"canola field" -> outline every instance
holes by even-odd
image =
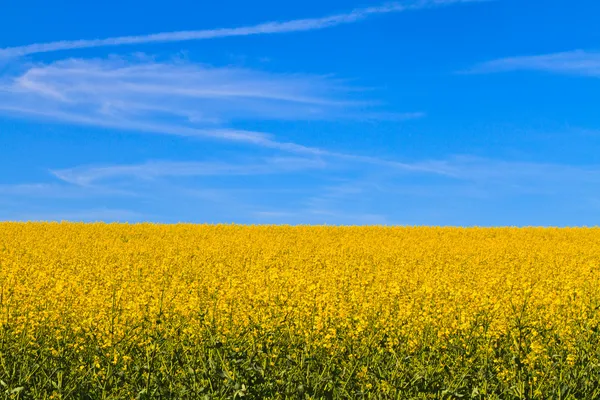
[[[359,227],[30,223],[0,223],[0,398],[17,399],[433,399],[477,398],[484,399],[600,399],[600,229]]]

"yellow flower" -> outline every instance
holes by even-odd
[[[565,364],[574,367],[584,344],[600,323],[596,307],[600,302],[600,229],[346,227],[122,224],[0,223],[0,326],[11,330],[4,340],[16,340],[29,360],[39,354],[74,357],[72,367],[91,381],[110,374],[115,363],[124,371],[134,371],[152,381],[149,367],[167,369],[166,363],[152,362],[171,353],[184,354],[209,354],[216,368],[236,374],[234,359],[246,367],[244,356],[252,359],[254,369],[307,368],[305,363],[318,357],[342,364],[344,371],[369,389],[394,391],[393,381],[374,381],[378,370],[366,366],[387,360],[376,368],[395,368],[394,362],[411,364],[414,356],[429,351],[444,355],[468,368],[477,358],[496,368],[496,378],[511,387],[517,378],[510,360],[521,360],[525,367],[551,374],[554,354],[568,354]],[[197,365],[183,366],[178,374],[202,375]],[[553,377],[536,378],[534,382],[553,382]],[[222,379],[230,383],[234,375]],[[448,368],[454,365],[442,358]]]

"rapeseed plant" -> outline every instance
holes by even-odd
[[[0,392],[7,398],[31,399],[262,398],[551,398],[600,398],[600,229],[348,227],[34,223],[0,223]]]

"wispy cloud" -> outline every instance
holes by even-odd
[[[83,222],[139,222],[148,217],[141,213],[124,209],[101,208],[74,211],[42,212],[26,213],[24,212],[5,215],[0,214],[0,219],[12,221],[60,221]]]
[[[62,41],[36,44],[0,49],[0,57],[17,57],[32,54],[87,48],[154,43],[177,42],[195,40],[202,40],[240,36],[261,35],[307,31],[323,29],[345,24],[355,23],[374,15],[392,13],[478,1],[482,0],[418,0],[403,3],[395,2],[378,6],[356,9],[347,13],[338,14],[324,17],[262,23],[257,25],[232,28],[225,28],[191,31],[170,32],[136,36],[127,36],[102,39]]]
[[[257,211],[252,214],[252,218],[253,222],[264,224],[266,223],[277,224],[288,224],[295,225],[299,224],[303,225],[308,224],[331,224],[347,226],[362,225],[391,225],[388,215],[362,212],[353,213],[327,209],[306,209],[308,210],[286,211]]]
[[[337,209],[341,203],[348,204],[348,201],[365,202],[385,196],[395,196],[405,198],[461,197],[482,200],[508,196],[531,194],[545,196],[576,196],[580,193],[597,192],[597,187],[600,182],[600,165],[575,165],[526,161],[493,159],[466,155],[456,155],[445,159],[433,160],[422,160],[409,163],[413,168],[404,170],[402,175],[398,174],[398,170],[375,170],[371,174],[321,187],[316,195],[308,197],[305,202],[307,209]],[[436,171],[416,182],[412,178],[414,173],[423,173],[423,171]]]
[[[301,74],[278,74],[228,67],[214,67],[181,61],[158,62],[143,60],[69,60],[31,66],[18,75],[0,78],[0,112],[14,116],[40,118],[53,121],[136,132],[206,138],[241,143],[298,154],[336,157],[356,162],[386,165],[393,168],[414,169],[415,166],[369,157],[341,153],[279,140],[268,133],[229,128],[230,123],[244,120],[350,118],[364,114],[366,118],[393,118],[401,120],[421,118],[423,113],[383,113],[371,106],[370,101],[353,101],[351,88],[330,77]]]
[[[40,195],[51,197],[56,196],[54,195],[63,196],[64,194],[64,187],[58,187],[55,185],[43,183],[31,184],[19,183],[21,184],[0,184],[0,194],[10,196],[31,196]]]
[[[318,170],[326,172],[324,178],[333,176],[332,171],[345,171],[362,176],[359,180],[346,179],[333,185],[318,188],[318,195],[309,197],[306,204],[309,209],[335,208],[332,204],[345,199],[375,197],[390,190],[390,184],[409,182],[414,174],[436,177],[434,181],[423,181],[421,186],[417,187],[412,183],[406,188],[404,184],[392,190],[399,193],[430,197],[437,193],[437,187],[448,191],[453,184],[453,192],[457,188],[472,196],[475,192],[480,198],[490,191],[498,193],[527,192],[531,193],[556,192],[569,185],[594,185],[600,183],[600,165],[583,166],[517,161],[498,160],[462,155],[439,160],[424,160],[407,163],[387,162],[397,168],[391,168],[382,161],[372,163],[374,168],[367,171],[357,167],[355,163],[346,163],[343,157],[333,158],[309,157],[271,157],[259,159],[222,162],[198,161],[151,161],[137,164],[97,165],[87,165],[49,171],[57,178],[66,183],[91,189],[92,193],[123,195],[117,188],[119,183],[126,183],[134,181],[151,182],[160,179],[166,182],[175,179],[186,178],[226,176],[282,175]],[[52,195],[69,192],[68,187],[59,190],[55,185],[15,185],[4,187],[0,186],[0,193],[12,194],[46,192]]]
[[[557,192],[570,185],[590,186],[600,183],[600,165],[574,165],[491,159],[464,155],[459,155],[439,160],[422,160],[406,163],[397,163],[396,168],[391,168],[383,162],[373,162],[372,168],[368,169],[346,162],[343,157],[273,157],[212,162],[208,161],[153,161],[136,164],[124,164],[97,166],[87,165],[49,171],[57,178],[66,183],[94,189],[99,184],[109,185],[100,187],[106,194],[112,183],[139,181],[149,182],[161,179],[167,182],[172,179],[217,176],[238,176],[290,174],[316,170],[325,171],[324,179],[335,179],[334,171],[342,171],[345,178],[335,184],[316,188],[318,195],[309,197],[306,204],[309,208],[326,208],[338,201],[350,198],[364,198],[388,192],[392,186],[399,193],[430,197],[437,193],[437,187],[448,189],[451,184],[481,196],[487,191],[501,192]],[[48,185],[16,185],[12,190],[28,192],[47,189]],[[411,177],[415,174],[430,176],[433,180],[424,179],[417,188]],[[361,178],[347,178],[355,175]]]
[[[600,183],[600,165],[575,165],[492,159],[472,156],[458,155],[444,160],[429,162],[425,164],[432,164],[446,171],[448,175],[457,179],[482,183],[495,184],[509,184],[514,185],[521,184],[525,187],[544,187],[553,182],[562,182],[563,185],[569,183]],[[559,191],[561,186],[557,185],[554,189]]]
[[[364,166],[346,162],[342,159],[298,157],[250,158],[215,162],[203,161],[196,162],[158,161],[125,165],[81,166],[53,171],[60,182],[50,184],[0,185],[1,202],[0,219],[17,219],[127,220],[127,214],[120,216],[101,208],[110,204],[116,209],[142,210],[144,214],[137,219],[149,218],[153,215],[163,221],[186,221],[285,223],[379,224],[397,222],[414,224],[433,223],[469,224],[480,222],[472,210],[489,210],[493,222],[497,207],[507,207],[509,215],[525,198],[539,203],[547,212],[554,207],[577,204],[584,210],[596,210],[590,199],[598,199],[600,179],[600,165],[582,165],[494,159],[462,155],[433,160],[417,160],[411,163],[412,169],[397,170],[381,165]],[[33,198],[62,196],[64,211],[73,208],[74,212],[59,212],[51,208],[23,206]],[[415,178],[415,174],[423,174],[425,168],[445,170],[445,175],[433,173]],[[94,213],[79,212],[83,197]],[[286,179],[288,174],[306,174],[311,179]],[[124,197],[118,190],[123,186],[137,195]],[[516,223],[515,218],[501,223]],[[545,220],[532,218],[536,224]],[[259,176],[267,174],[269,179]],[[18,201],[7,204],[12,199]]]
[[[325,168],[326,164],[323,160],[294,157],[270,157],[259,162],[249,163],[199,162],[163,161],[148,162],[141,164],[127,165],[85,166],[51,171],[53,175],[65,182],[82,186],[88,186],[101,181],[120,179],[129,179],[150,180],[162,178],[237,175],[279,174],[296,172],[311,169]]]
[[[472,73],[491,73],[515,71],[542,71],[563,74],[596,77],[600,77],[600,52],[592,51],[575,50],[575,51],[529,56],[524,56],[504,58],[491,61],[480,64],[468,71]]]
[[[278,74],[231,67],[214,67],[177,60],[158,62],[145,60],[105,59],[68,59],[48,64],[41,64],[30,67],[17,76],[4,76],[0,82],[0,107],[33,112],[40,109],[47,114],[56,113],[60,119],[69,114],[113,120],[145,119],[149,116],[163,120],[167,117],[196,126],[219,126],[232,120],[249,119],[320,119],[340,115],[343,110],[354,107],[369,107],[369,102],[349,100],[349,88],[344,86],[340,81],[324,76],[302,74]]]
[[[129,190],[97,185],[84,188],[78,187],[66,182],[59,183],[28,183],[6,184],[0,184],[0,195],[13,198],[42,198],[65,199],[75,199],[109,197],[121,196],[128,197],[136,197],[137,194]]]

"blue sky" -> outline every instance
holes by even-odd
[[[34,0],[3,4],[0,25],[0,220],[45,220],[278,224],[493,225],[591,226],[600,224],[600,97],[600,32],[597,28],[598,1],[499,0],[491,1],[428,0],[391,2],[339,1],[282,2],[225,0],[220,2],[172,1],[49,2]]]

